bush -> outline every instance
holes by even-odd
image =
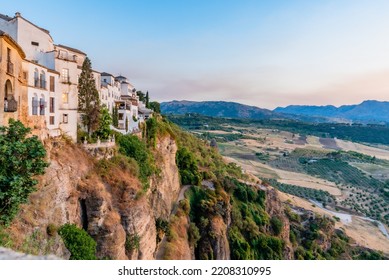
[[[127,234],[126,238],[125,247],[126,250],[131,252],[132,251],[136,249],[139,249],[140,243],[140,237],[139,235],[135,233],[136,234]]]
[[[97,139],[98,137],[102,140],[104,140],[108,139],[111,134],[111,131],[110,126],[112,123],[112,118],[107,108],[102,106],[99,118],[99,122],[97,130],[93,133],[93,138]]]
[[[118,142],[120,147],[119,152],[126,156],[133,158],[138,163],[139,167],[139,177],[143,184],[146,189],[148,186],[148,178],[156,172],[156,169],[154,159],[151,153],[148,149],[145,143],[144,143],[135,136],[133,135],[120,136]]]
[[[201,176],[198,170],[197,160],[196,159],[193,153],[188,150],[188,149],[184,147],[185,148],[181,148],[177,151],[176,158],[176,162],[179,169],[179,171],[181,179],[181,183],[184,185],[199,185],[201,180]]]
[[[70,260],[96,260],[96,243],[90,235],[84,230],[79,228],[75,225],[70,224],[66,224],[61,226],[58,232],[62,238],[66,247],[71,253]]]
[[[196,247],[197,245],[197,243],[200,239],[201,238],[199,230],[195,223],[190,223],[190,225],[188,231],[188,239],[189,243],[192,247]]]
[[[275,216],[273,216],[270,221],[271,226],[274,233],[274,234],[278,236],[282,231],[283,226],[283,222],[277,217]]]
[[[18,212],[20,204],[27,202],[29,194],[34,191],[37,180],[33,179],[34,176],[43,174],[45,169],[48,165],[45,161],[46,152],[42,144],[36,136],[26,137],[30,132],[29,128],[24,127],[22,123],[11,119],[9,122],[9,127],[0,127],[0,217],[0,224],[8,225]]]

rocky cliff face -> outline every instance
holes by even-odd
[[[134,176],[119,168],[110,168],[103,177],[96,166],[96,161],[89,156],[77,146],[61,141],[50,142],[46,143],[50,164],[45,174],[39,178],[38,190],[30,196],[30,203],[23,206],[19,215],[11,226],[10,230],[17,249],[23,250],[27,246],[25,242],[33,237],[38,248],[32,253],[37,254],[44,254],[51,253],[65,259],[69,257],[69,253],[58,235],[50,233],[47,229],[51,227],[58,227],[66,223],[76,224],[86,230],[97,241],[97,253],[99,258],[122,259],[153,259],[156,248],[156,232],[155,221],[156,217],[168,218],[180,188],[178,171],[175,165],[175,155],[177,148],[175,142],[169,138],[164,138],[158,141],[157,151],[159,156],[158,163],[161,171],[158,178],[154,179],[148,192],[144,193],[139,182]],[[128,245],[135,240],[135,246]]]
[[[230,258],[230,249],[228,240],[227,235],[228,237],[227,230],[227,226],[223,220],[220,216],[216,216],[212,218],[211,223],[211,228],[214,234],[215,238],[214,238],[212,246],[215,259],[220,260],[229,260]]]
[[[177,146],[174,140],[170,137],[166,137],[159,140],[156,149],[158,151],[157,160],[161,172],[160,172],[159,176],[155,176],[152,181],[149,193],[150,203],[152,207],[155,217],[159,217],[167,220],[170,215],[179,193],[180,189],[180,182],[178,170],[176,163],[176,158]]]
[[[270,217],[274,216],[278,218],[282,221],[283,227],[279,237],[284,240],[286,245],[284,249],[284,259],[293,259],[293,250],[289,240],[290,230],[290,223],[284,212],[284,208],[280,199],[279,198],[275,189],[270,188],[266,192],[266,206],[265,204],[266,211],[270,216]]]

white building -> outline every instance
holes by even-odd
[[[60,129],[75,141],[77,140],[77,124],[79,119],[78,116],[78,80],[83,62],[86,58],[86,54],[79,50],[62,45],[55,45],[55,68],[60,74],[60,78],[59,87],[57,91],[57,98],[59,105],[58,117],[60,120]]]
[[[87,55],[83,52],[77,49],[54,43],[49,31],[36,25],[22,17],[20,13],[16,13],[14,18],[0,14],[0,29],[7,33],[23,50],[25,54],[23,66],[27,71],[27,109],[28,115],[33,119],[44,120],[45,126],[48,130],[48,136],[59,136],[62,132],[71,137],[73,141],[77,141],[77,125],[81,119],[78,113],[78,79],[82,70],[82,65]],[[138,98],[135,87],[130,83],[126,77],[120,76],[115,77],[108,73],[92,72],[95,80],[101,103],[107,107],[109,112],[113,113],[113,108],[117,108],[119,115],[119,130],[123,133],[130,133],[139,130],[139,122],[148,118],[151,113]]]
[[[11,17],[0,15],[0,28],[9,34],[22,48],[25,52],[26,56],[26,63],[30,63],[29,69],[28,110],[30,116],[34,116],[38,115],[45,116],[46,125],[50,132],[50,136],[55,136],[59,135],[61,131],[69,136],[76,142],[77,136],[78,104],[78,77],[81,71],[81,67],[86,55],[86,54],[76,49],[61,45],[55,45],[51,36],[48,30],[41,28],[22,17],[20,13],[16,13],[15,17]],[[100,86],[99,79],[96,84]],[[99,74],[95,75],[99,78]]]
[[[49,133],[49,136],[55,137],[60,135],[58,112],[59,106],[56,95],[56,90],[58,87],[59,73],[55,71],[36,63],[26,61],[24,62],[29,74],[27,80],[28,116],[39,116],[43,118]]]
[[[102,105],[105,105],[110,113],[113,113],[113,109],[115,105],[115,101],[119,101],[121,96],[121,87],[120,82],[116,81],[114,76],[108,73],[102,71],[101,76],[101,87],[100,100]]]

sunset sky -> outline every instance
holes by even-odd
[[[355,104],[368,99],[389,101],[389,1],[383,0],[304,0],[251,0],[217,0],[209,1],[195,0],[175,1],[171,0],[83,1],[0,0],[0,13],[12,16],[17,10],[27,19],[44,28],[49,29],[56,43],[68,45],[82,50],[88,54],[96,70],[125,75],[139,89],[150,92],[153,99],[158,101],[181,100],[222,100],[239,102],[270,109],[291,104],[331,104],[335,105]]]

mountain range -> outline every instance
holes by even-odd
[[[201,102],[189,101],[181,101],[173,100],[175,101],[161,103],[161,109],[162,113],[167,114],[176,114],[197,113],[203,115],[215,117],[240,118],[261,119],[279,118],[283,118],[283,114],[271,111],[271,110],[256,107],[233,102],[217,101],[205,101]]]
[[[337,107],[331,105],[323,106],[292,105],[285,107],[278,107],[273,111],[266,109],[256,107],[233,102],[217,101],[205,101],[201,102],[189,101],[175,101],[161,103],[161,111],[165,114],[177,114],[196,113],[208,116],[232,118],[261,119],[273,119],[277,118],[288,119],[294,119],[306,121],[325,122],[347,122],[351,121],[365,123],[377,123],[384,122],[389,123],[389,102],[384,102],[372,100],[368,100],[356,105],[345,105]]]
[[[383,102],[372,100],[368,100],[356,105],[345,105],[338,107],[333,106],[329,105],[325,106],[309,106],[293,105],[285,107],[279,107],[274,110],[274,112],[290,114],[297,115],[302,115],[316,117],[318,116],[333,119],[341,119],[350,121],[371,122],[389,122],[389,102]]]

